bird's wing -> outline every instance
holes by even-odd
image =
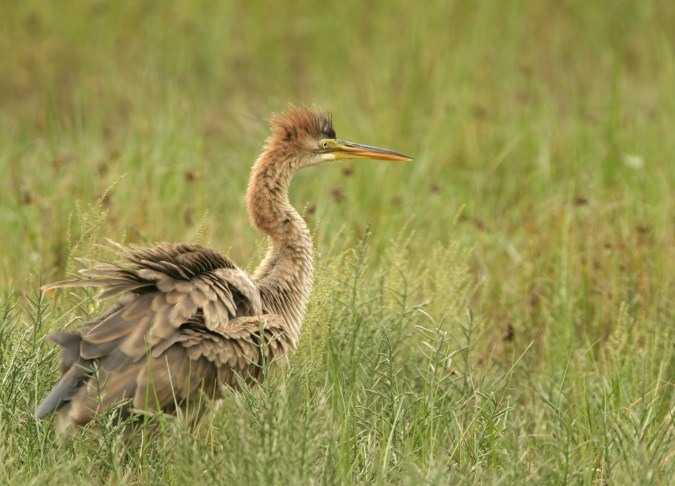
[[[274,364],[295,349],[298,338],[279,315],[273,314],[265,314],[261,316],[240,317],[233,320],[225,327],[219,327],[209,332],[204,332],[203,328],[188,326],[170,340],[154,348],[152,352],[153,359],[161,356],[165,349],[178,344],[185,349],[189,358],[195,361],[204,358],[215,365],[219,374],[219,383],[235,386],[238,376],[247,380],[259,380],[261,371],[267,366]]]
[[[241,317],[231,320],[228,326],[211,331],[199,326],[197,322],[191,322],[181,331],[154,348],[143,360],[134,361],[118,350],[101,359],[96,367],[90,373],[95,379],[88,378],[77,390],[70,389],[59,412],[59,422],[62,428],[72,423],[83,425],[92,420],[95,414],[105,410],[127,398],[130,403],[123,413],[127,414],[131,407],[138,410],[187,411],[196,406],[203,394],[213,397],[217,395],[219,385],[228,385],[236,388],[242,379],[244,383],[254,383],[261,380],[264,370],[276,364],[295,348],[297,340],[288,330],[280,316],[268,314],[257,317]],[[84,373],[72,370],[81,368],[74,366],[64,376],[62,381],[83,380]],[[56,399],[50,396],[43,402],[46,406],[54,406]],[[67,385],[58,384],[55,389],[67,389]]]
[[[104,409],[123,398],[135,397],[137,385],[144,382],[143,374],[152,370],[154,380],[162,384],[162,377],[186,383],[181,393],[189,393],[195,386],[204,390],[204,384],[232,359],[226,355],[243,350],[250,355],[249,344],[239,340],[236,335],[257,343],[266,340],[252,339],[253,327],[247,332],[243,328],[242,316],[257,320],[263,312],[259,292],[252,280],[232,263],[217,252],[195,245],[163,245],[148,248],[115,246],[127,262],[118,264],[97,261],[92,269],[81,270],[84,278],[50,285],[45,288],[96,286],[102,289],[99,298],[122,296],[110,309],[74,332],[56,332],[51,339],[62,346],[62,380],[37,409],[36,416],[43,417],[68,402],[70,416],[90,418],[84,411]],[[271,329],[255,335],[273,338],[275,326],[281,329],[280,317],[270,319]],[[91,407],[94,391],[100,405]],[[214,352],[217,345],[223,345],[225,350]],[[281,346],[274,342],[270,350]],[[148,363],[148,352],[152,353],[152,360]],[[99,379],[90,379],[96,373]]]
[[[85,359],[101,358],[118,347],[130,358],[139,358],[148,350],[173,335],[180,326],[199,315],[206,329],[226,328],[232,318],[262,314],[262,306],[258,289],[250,277],[218,252],[196,245],[179,244],[173,245],[164,244],[149,248],[116,246],[127,262],[120,264],[97,261],[93,268],[79,271],[85,278],[51,284],[45,288],[96,286],[102,289],[99,298],[107,298],[123,294],[118,303],[100,317],[81,328],[81,357]]]
[[[164,344],[167,348],[154,347],[151,356],[151,364],[139,373],[134,401],[134,406],[139,409],[168,409],[176,400],[176,396],[183,397],[193,396],[199,387],[211,394],[214,390],[214,384],[237,387],[240,379],[247,383],[254,383],[262,379],[262,374],[266,368],[273,366],[295,348],[297,339],[288,332],[281,317],[272,314],[254,317],[240,317],[232,320],[227,327],[205,332],[202,328],[189,326]],[[195,371],[188,369],[191,363]],[[147,389],[153,390],[148,394]]]

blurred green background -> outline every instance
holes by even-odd
[[[370,243],[378,253],[403,232],[413,232],[410,259],[423,262],[434,243],[458,239],[473,249],[472,264],[476,280],[483,283],[483,312],[502,326],[531,327],[541,297],[554,300],[561,286],[576,294],[573,321],[606,328],[623,299],[647,313],[664,314],[672,299],[675,163],[675,8],[671,2],[483,1],[401,2],[239,2],[235,1],[43,2],[4,3],[0,24],[0,178],[2,184],[0,282],[22,288],[63,274],[70,257],[69,248],[95,226],[92,240],[159,241],[198,240],[226,250],[240,264],[252,267],[260,254],[250,252],[258,237],[248,224],[243,197],[249,170],[267,134],[265,119],[291,102],[331,110],[339,137],[411,153],[416,160],[410,165],[356,162],[304,171],[296,177],[291,199],[305,214],[324,254],[352,248],[370,224]],[[81,214],[99,201],[107,212],[103,220]]]
[[[616,373],[628,373],[649,342],[658,342],[655,382],[673,376],[672,327],[675,317],[675,2],[543,0],[277,2],[215,1],[3,1],[0,12],[0,289],[24,294],[77,268],[72,256],[94,256],[105,237],[124,242],[191,241],[218,247],[247,269],[255,268],[265,244],[249,225],[243,196],[251,167],[267,134],[266,118],[292,103],[318,106],[332,112],[338,137],[412,154],[413,163],[350,162],[304,170],[295,178],[290,197],[312,227],[320,261],[327,262],[356,247],[367,230],[371,271],[375,271],[395,239],[406,242],[400,261],[420,274],[435,270],[434,250],[457,243],[467,250],[471,282],[470,305],[482,321],[480,355],[509,366],[529,345],[528,368],[559,376],[570,359],[598,359],[598,368],[576,383],[604,383],[603,352],[619,352],[625,359]],[[673,404],[672,381],[657,385],[661,413]],[[442,316],[443,300],[434,303]]]

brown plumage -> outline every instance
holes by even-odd
[[[270,136],[253,168],[247,194],[248,213],[254,226],[269,237],[268,254],[253,275],[249,276],[217,251],[193,244],[161,244],[153,247],[123,246],[110,242],[121,258],[121,263],[95,262],[93,268],[80,271],[82,278],[51,284],[47,288],[95,286],[102,288],[98,298],[119,298],[108,310],[74,331],[59,331],[51,335],[52,341],[61,346],[61,379],[35,410],[35,417],[42,418],[58,410],[58,429],[86,424],[98,413],[119,405],[119,413],[126,417],[134,410],[159,410],[170,413],[185,412],[188,416],[205,396],[218,397],[221,386],[260,382],[266,363],[274,365],[296,349],[312,281],[312,241],[305,223],[288,201],[288,188],[292,174],[301,168],[343,158],[373,158],[387,160],[411,160],[403,154],[337,140],[330,117],[310,109],[291,106],[286,113],[272,117]]]

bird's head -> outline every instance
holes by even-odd
[[[370,159],[400,161],[408,161],[413,160],[409,156],[389,150],[355,143],[337,139],[332,123],[331,115],[312,109],[290,105],[286,112],[274,116],[271,120],[271,135],[267,142],[266,148],[285,155],[284,159],[292,163],[294,170],[331,161],[343,159]]]

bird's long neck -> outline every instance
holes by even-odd
[[[269,245],[266,256],[254,273],[253,279],[259,286],[265,311],[281,315],[295,331],[297,337],[301,327],[306,305],[311,288],[313,275],[312,256],[312,240],[308,229],[303,219],[291,205],[288,198],[288,190],[292,173],[286,166],[275,162],[278,157],[268,152],[262,155],[254,165],[247,193],[247,204],[250,219],[256,228],[267,235],[269,239]]]

